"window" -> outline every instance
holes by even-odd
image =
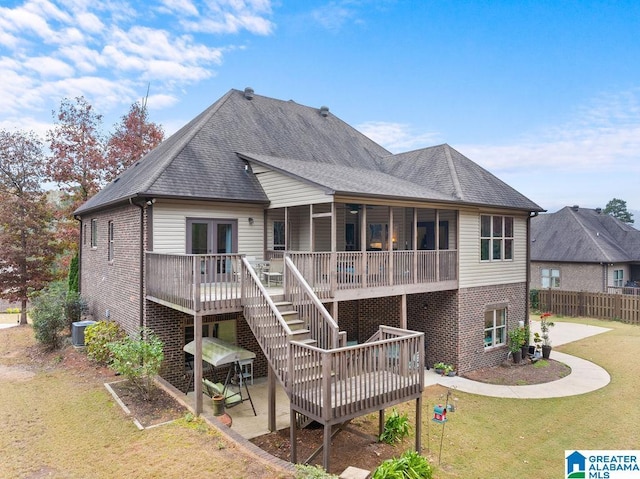
[[[273,238],[274,244],[273,246],[274,250],[285,250],[286,246],[285,239],[285,225],[284,221],[273,221]]]
[[[513,260],[514,218],[509,216],[489,215],[481,215],[481,261],[498,261]]]
[[[108,224],[108,261],[112,262],[114,259],[114,226],[113,221],[109,221]]]
[[[485,312],[484,341],[484,347],[487,348],[498,346],[506,343],[506,308],[501,308],[499,309],[492,309]]]
[[[560,288],[560,273],[559,269],[542,268],[541,271],[541,288]]]
[[[93,248],[97,248],[97,228],[98,224],[97,219],[95,219],[95,218],[91,220],[91,247]]]
[[[618,270],[614,270],[613,275],[613,286],[618,287],[623,287],[624,281],[623,277],[625,272],[621,269]]]

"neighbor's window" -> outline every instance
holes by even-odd
[[[560,273],[559,269],[555,269],[543,268],[541,271],[541,284],[542,288],[560,288]]]
[[[513,260],[514,222],[514,218],[509,216],[491,215],[481,215],[481,261],[498,261]]]
[[[91,220],[91,247],[93,248],[97,248],[97,230],[98,222],[95,218]]]
[[[274,247],[273,245],[274,250],[285,250],[285,225],[284,221],[273,221],[273,235]]]
[[[505,344],[506,340],[506,308],[501,308],[499,309],[492,309],[485,312],[484,341],[484,347],[487,348]]]
[[[624,277],[624,271],[621,269],[617,270],[614,270],[613,275],[613,282],[615,287],[622,287],[624,284],[623,275]]]
[[[114,226],[113,221],[109,221],[108,224],[108,261],[113,261],[114,259]]]

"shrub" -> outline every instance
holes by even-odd
[[[433,476],[433,470],[427,459],[414,451],[407,451],[401,457],[390,459],[385,461],[373,472],[372,479],[431,479]]]
[[[405,437],[409,435],[411,427],[406,413],[401,415],[398,412],[394,407],[391,413],[385,422],[384,430],[380,437],[380,441],[390,444],[401,441]]]
[[[62,343],[62,332],[67,325],[65,313],[65,308],[67,292],[64,284],[60,282],[49,283],[49,285],[39,292],[31,295],[31,316],[36,340],[51,349],[58,349]]]
[[[140,332],[138,340],[127,336],[120,340],[108,344],[112,357],[110,368],[128,379],[133,386],[139,390],[145,400],[150,400],[155,390],[154,378],[159,372],[164,358],[162,341],[149,329],[143,328]]]
[[[530,309],[534,310],[535,311],[539,311],[540,307],[539,300],[539,291],[535,289],[531,289],[530,292]]]
[[[88,306],[86,300],[83,299],[78,292],[74,291],[69,291],[67,294],[65,304],[65,309],[64,309],[68,327],[71,329],[72,323],[81,320],[83,314],[88,311]]]
[[[295,479],[338,479],[338,476],[329,473],[324,470],[321,466],[317,465],[310,465],[296,464],[296,472]]]
[[[85,344],[88,357],[99,364],[108,365],[112,359],[111,351],[108,345],[113,342],[121,340],[125,337],[125,333],[118,323],[111,321],[99,321],[94,324],[90,325],[85,328]]]
[[[68,291],[71,293],[75,292],[76,294],[79,290],[79,256],[77,252],[73,257],[70,263],[68,277]]]

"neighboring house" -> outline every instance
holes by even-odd
[[[563,208],[555,213],[539,215],[531,220],[531,238],[530,253],[531,257],[530,278],[530,289],[544,289],[549,288],[569,291],[606,292],[622,291],[624,287],[640,281],[640,231],[612,216],[603,213],[601,209],[590,209],[573,206]]]
[[[186,388],[184,345],[195,340],[197,369],[199,336],[214,336],[256,353],[253,375],[265,377],[270,369],[287,389],[294,411],[328,424],[420,396],[424,374],[403,365],[430,365],[437,361],[453,364],[460,373],[501,363],[507,356],[506,331],[527,320],[528,232],[530,215],[543,209],[446,144],[394,155],[330,113],[326,107],[313,108],[257,95],[249,89],[230,91],[75,211],[81,223],[81,292],[96,319],[114,318],[132,335],[140,325],[152,328],[166,344],[162,376],[179,388]],[[324,387],[338,387],[333,381],[344,384],[341,399],[352,403],[328,412]],[[373,387],[385,375],[401,373],[410,379],[397,389],[389,381],[382,391]],[[368,374],[363,399],[356,383],[345,385],[351,374]],[[283,273],[261,283],[258,273],[266,265]],[[379,358],[395,356],[395,370],[383,370]],[[289,360],[307,363],[307,374],[290,366]],[[287,324],[285,308],[297,312],[298,319]],[[196,370],[195,391],[198,399],[200,371]],[[306,333],[296,342],[299,326]],[[335,352],[337,346],[358,345]]]

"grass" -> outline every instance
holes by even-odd
[[[553,349],[593,361],[611,374],[611,383],[605,388],[583,395],[565,398],[525,400],[491,398],[453,391],[456,407],[445,426],[432,422],[433,406],[444,401],[447,389],[437,386],[426,388],[423,397],[422,453],[436,466],[435,479],[467,478],[564,477],[564,451],[576,449],[636,449],[640,439],[640,410],[637,406],[637,392],[640,388],[640,377],[637,373],[637,354],[640,349],[640,327],[615,322],[554,317],[554,321],[578,322],[612,328],[610,332],[558,347]],[[202,476],[229,477],[279,477],[275,471],[266,469],[263,463],[192,418],[187,418],[171,425],[139,432],[114,404],[101,385],[84,381],[61,369],[38,371],[30,381],[8,381],[0,379],[0,448],[3,452],[0,477],[23,477],[38,473],[55,477],[147,477],[180,478],[192,473]],[[25,361],[14,353],[33,341],[30,327],[0,329],[0,364],[14,365]],[[398,406],[399,413],[407,413],[413,427],[415,402]],[[366,420],[377,434],[377,414]],[[443,444],[440,465],[438,461],[441,440]],[[414,444],[411,438],[402,444]]]
[[[611,383],[606,387],[590,393],[572,397],[548,399],[498,399],[452,391],[456,400],[456,412],[450,413],[445,427],[430,421],[433,416],[433,406],[444,401],[446,389],[441,387],[428,387],[423,396],[423,451],[437,466],[441,436],[444,430],[441,464],[435,476],[440,479],[481,477],[506,478],[526,476],[533,477],[564,477],[564,451],[576,449],[636,449],[640,439],[640,410],[637,406],[637,392],[640,388],[640,377],[637,373],[637,355],[640,350],[640,326],[581,318],[575,319],[554,317],[554,321],[577,322],[611,328],[612,331],[553,349],[589,360],[605,368],[611,374]],[[414,417],[413,408],[405,406],[411,421]]]
[[[0,478],[38,477],[91,478],[133,477],[140,478],[182,478],[192,474],[202,477],[239,478],[247,477],[266,478],[289,477],[227,439],[215,429],[209,427],[199,419],[187,417],[169,425],[140,432],[115,403],[102,384],[90,375],[79,375],[63,368],[37,367],[19,354],[33,343],[33,331],[29,326],[0,330],[0,444],[3,458],[0,464]],[[36,375],[28,380],[12,380],[3,375],[3,366],[19,366],[31,368]]]

